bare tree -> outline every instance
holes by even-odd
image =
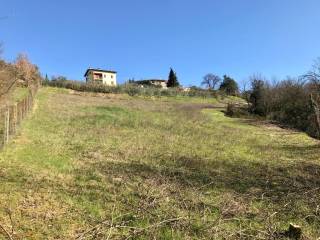
[[[302,78],[309,82],[310,94],[310,98],[316,119],[316,123],[318,131],[319,136],[320,134],[320,58],[318,58],[315,62],[311,71],[310,71],[305,75]]]
[[[218,76],[210,73],[208,74],[203,77],[203,81],[201,82],[201,86],[202,85],[209,89],[215,89],[216,85],[220,82],[221,82],[221,78]]]
[[[250,87],[247,86],[250,84],[250,80],[244,80],[243,82],[242,80],[241,95],[246,101],[248,107],[249,109],[250,103],[250,96],[251,92]]]
[[[35,87],[40,84],[41,76],[39,72],[38,67],[30,62],[26,55],[20,54],[14,63],[8,63],[0,59],[0,100],[5,100],[7,95],[15,88],[15,86],[19,84],[30,87]]]
[[[302,78],[307,80],[308,81],[312,83],[314,83],[318,85],[320,84],[320,58],[318,58],[315,62],[313,66],[312,65],[312,70],[308,72],[308,73],[303,76],[302,77]]]
[[[310,97],[311,101],[315,114],[316,118],[316,122],[318,130],[318,133],[320,133],[320,97],[318,93],[315,97],[311,92]]]
[[[15,65],[17,69],[17,76],[19,80],[23,81],[25,85],[30,86],[38,83],[40,78],[40,74],[36,65],[32,64],[29,60],[26,54],[19,54],[15,62]]]
[[[17,80],[16,77],[16,68],[11,64],[9,64],[2,60],[0,60],[0,100],[10,92],[14,87]]]

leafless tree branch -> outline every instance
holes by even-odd
[[[7,230],[0,224],[0,231],[1,229],[3,233],[7,239],[12,240],[13,240],[13,238]]]
[[[203,77],[203,81],[201,82],[201,86],[202,85],[209,89],[214,89],[216,86],[221,80],[222,79],[218,76],[210,73],[208,74]]]

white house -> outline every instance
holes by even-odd
[[[86,82],[89,83],[97,83],[104,84],[110,86],[116,86],[117,84],[117,72],[115,71],[106,70],[89,68],[86,72],[84,76],[86,78]]]
[[[142,86],[152,86],[161,88],[166,89],[167,89],[167,80],[157,79],[146,79],[148,80],[143,80],[135,81],[134,83],[138,84]]]

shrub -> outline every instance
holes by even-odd
[[[235,107],[234,104],[228,104],[227,106],[226,115],[232,117],[234,116],[236,109],[235,111]]]
[[[317,129],[317,125],[316,116],[310,100],[310,96],[312,92],[310,85],[310,83],[296,79],[286,79],[272,85],[262,78],[256,76],[252,78],[251,84],[253,85],[249,95],[250,108],[250,112],[267,118],[268,119],[276,121],[286,126],[295,128],[306,132],[313,137],[319,137],[319,132]],[[228,110],[232,113],[231,109]]]
[[[3,61],[5,60],[0,60],[0,100],[6,100],[9,94],[15,87],[19,85],[29,87],[30,89],[37,88],[41,81],[41,77],[37,66],[31,63],[25,55],[19,55],[17,59],[14,63],[10,63]]]
[[[16,75],[17,79],[19,79],[23,85],[30,87],[32,86],[39,85],[41,80],[41,78],[39,70],[37,66],[31,63],[27,56],[28,55],[20,54],[17,58],[14,64],[16,69]]]
[[[95,84],[76,81],[67,80],[63,77],[54,77],[51,81],[45,80],[43,81],[43,85],[62,88],[66,88],[74,90],[83,92],[85,91],[89,92],[104,93],[114,93],[116,94],[121,93],[125,93],[131,96],[137,96],[135,95],[144,96],[152,96],[157,97],[166,96],[171,97],[180,96],[197,97],[210,98],[210,97],[214,98],[218,95],[217,91],[211,90],[206,90],[198,88],[193,88],[189,91],[185,91],[180,88],[173,88],[164,89],[157,87],[150,86],[148,87],[142,87],[136,84],[127,83],[127,84],[116,86],[108,86],[101,84]]]
[[[230,103],[227,106],[227,108],[225,112],[226,115],[230,117],[248,117],[250,116],[247,110],[247,109],[242,106],[238,106],[234,104]]]

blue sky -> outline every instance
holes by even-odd
[[[210,72],[220,75],[227,74],[242,82],[254,73],[261,73],[270,78],[300,75],[309,69],[315,59],[320,56],[320,0],[168,0],[57,0],[53,1],[33,0],[1,0],[0,17],[9,16],[5,19],[0,18],[0,39],[4,44],[4,58],[12,61],[19,52],[27,53],[32,61],[39,66],[43,74],[54,75],[64,75],[71,79],[82,80],[85,71],[88,66],[110,69],[118,71],[118,78],[121,83],[130,78],[167,78],[170,66],[176,70],[180,82],[184,85],[199,85],[204,75]]]

